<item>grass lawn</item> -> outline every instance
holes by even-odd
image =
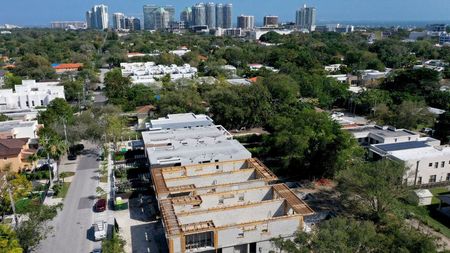
[[[420,206],[406,205],[406,207],[410,212],[414,213],[414,217],[421,221],[438,232],[450,238],[450,229],[446,226],[437,220],[430,216],[430,214],[426,206]]]
[[[64,182],[60,191],[58,194],[58,195],[55,196],[58,198],[65,198],[66,195],[70,186],[70,182]]]
[[[103,175],[105,176],[100,176],[100,182],[105,183],[107,183],[107,178],[108,180],[107,175]]]
[[[432,204],[439,204],[439,201],[437,197],[438,195],[449,194],[450,192],[447,188],[443,187],[439,187],[435,188],[429,189],[434,196],[432,200]]]

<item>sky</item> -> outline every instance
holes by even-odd
[[[233,17],[242,14],[255,16],[257,23],[261,22],[263,15],[278,15],[281,21],[293,21],[295,17],[295,10],[304,4],[310,5],[317,8],[317,18],[319,23],[323,23],[335,21],[370,21],[374,22],[393,21],[445,21],[450,20],[450,0],[302,0],[229,0],[222,3],[233,3]],[[0,0],[0,24],[15,24],[25,26],[48,26],[51,21],[72,21],[77,20],[84,21],[86,11],[96,4],[108,4],[110,14],[114,12],[122,12],[130,16],[142,17],[142,5],[147,4],[174,5],[177,10],[177,16],[182,9],[200,1],[184,0],[173,0],[169,1],[159,0]]]

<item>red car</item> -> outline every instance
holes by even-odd
[[[102,212],[106,210],[106,199],[100,199],[96,202],[95,207],[95,211],[98,212]]]

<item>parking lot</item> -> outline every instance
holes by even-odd
[[[157,219],[158,211],[154,198],[148,195],[137,194],[133,194],[129,200],[129,209],[118,211],[114,211],[114,216],[119,226],[120,233],[126,241],[125,251],[128,252],[138,253],[149,252],[153,253],[156,252],[167,252],[167,247],[165,239],[163,227],[161,221]]]

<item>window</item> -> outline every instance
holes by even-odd
[[[244,201],[244,194],[240,194],[242,195],[239,195],[239,201]]]
[[[187,250],[192,250],[207,247],[214,247],[213,236],[213,232],[206,232],[204,233],[195,234],[187,235],[185,237],[185,243],[186,241],[185,248]]]
[[[441,167],[442,169],[445,165],[445,161],[442,161],[441,163]]]
[[[34,107],[35,106],[35,102],[33,100],[32,102],[32,106]]]
[[[446,181],[450,181],[450,173],[448,173],[447,172]]]
[[[422,177],[418,177],[417,184],[420,185],[422,184]]]
[[[238,238],[240,238],[244,237],[244,232],[243,231],[238,233]]]
[[[29,107],[29,103],[30,102],[26,101],[26,107]]]
[[[218,170],[219,169],[219,165],[216,165],[216,169]]]
[[[433,163],[429,163],[429,167],[432,167]]]
[[[220,204],[224,204],[224,199],[219,199],[218,203]]]
[[[436,175],[431,175],[429,179],[429,183],[435,183],[436,181]]]
[[[439,164],[438,162],[435,162],[435,168],[438,168]]]
[[[40,100],[40,105],[43,106],[44,106],[44,101],[42,100]]]
[[[395,142],[397,142],[397,138],[395,138]]]

